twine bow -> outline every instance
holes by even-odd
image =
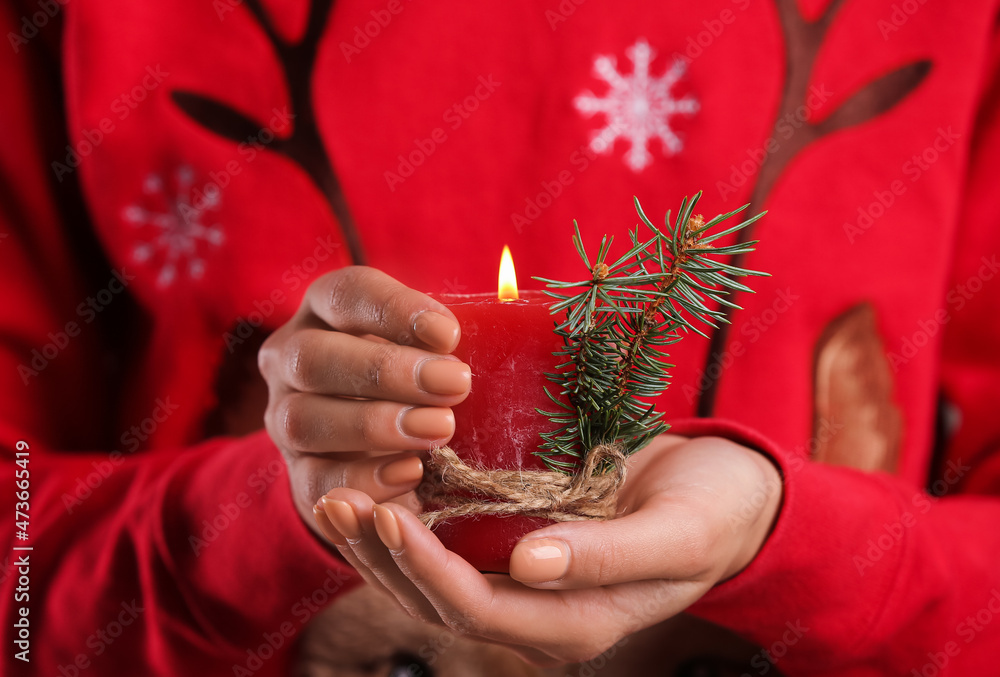
[[[517,514],[559,521],[602,520],[614,517],[617,510],[617,493],[625,480],[626,473],[624,452],[617,445],[599,445],[591,450],[583,467],[574,475],[551,471],[486,469],[470,467],[447,446],[432,450],[426,468],[424,480],[417,493],[424,501],[443,507],[421,514],[420,519],[429,528],[449,518],[470,515],[510,515]],[[594,474],[603,464],[611,468],[600,474]]]

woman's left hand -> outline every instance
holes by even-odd
[[[509,575],[483,574],[448,549],[408,509],[396,504],[375,505],[368,495],[352,489],[334,489],[321,500],[320,528],[369,583],[387,591],[413,616],[483,640],[508,645],[534,664],[545,665],[580,662],[601,654],[624,637],[682,612],[719,582],[734,576],[751,562],[766,539],[781,503],[782,483],[778,469],[762,454],[722,438],[686,438],[663,435],[630,459],[627,480],[619,495],[619,515],[615,520],[558,523],[525,535],[514,549]]]

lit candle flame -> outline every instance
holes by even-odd
[[[517,284],[516,275],[510,250],[508,246],[505,246],[502,254],[499,271],[498,286],[498,296],[499,300],[504,301],[515,300],[519,298]]]

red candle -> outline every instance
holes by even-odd
[[[541,292],[522,292],[519,299],[514,286],[515,300],[501,300],[495,294],[441,295],[436,296],[451,309],[461,325],[461,339],[454,355],[470,365],[473,374],[471,391],[466,400],[453,408],[457,429],[449,445],[466,464],[480,468],[546,470],[545,464],[535,453],[542,441],[539,433],[553,430],[553,423],[535,408],[551,411],[556,407],[543,390],[549,384],[543,373],[554,372],[559,359],[552,354],[562,347],[562,340],[553,332],[554,318],[548,313],[552,299]],[[518,515],[506,516],[481,515],[451,518],[435,526],[434,531],[445,545],[484,572],[507,573],[512,548],[524,534],[549,524],[549,520]]]

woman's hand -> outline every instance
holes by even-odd
[[[628,479],[619,496],[619,518],[606,522],[561,522],[526,535],[513,550],[510,576],[484,575],[449,550],[404,507],[377,503],[358,490],[336,489],[323,498],[324,513],[317,515],[318,524],[340,552],[370,583],[391,593],[409,614],[488,641],[508,645],[537,665],[585,661],[607,650],[621,638],[680,613],[719,582],[737,574],[753,560],[767,536],[780,506],[782,481],[776,468],[764,455],[724,439],[663,436],[630,460]]]
[[[384,502],[414,489],[422,478],[422,464],[418,456],[398,452],[424,450],[445,443],[454,433],[454,416],[449,408],[466,398],[471,382],[470,368],[449,354],[459,342],[459,326],[453,314],[441,303],[404,286],[382,272],[367,267],[350,267],[322,276],[310,286],[296,315],[266,340],[259,353],[259,366],[270,391],[264,422],[269,435],[282,452],[288,466],[295,503],[304,520],[315,529],[314,506],[320,497],[334,487],[351,487]]]

